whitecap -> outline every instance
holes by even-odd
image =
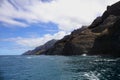
[[[28,56],[30,57],[26,57],[27,59],[31,59],[33,57]]]
[[[105,61],[109,62],[113,62],[117,60],[111,59],[98,59],[93,61],[100,62]]]
[[[89,80],[101,80],[98,78],[100,75],[100,73],[94,74],[96,73],[91,71],[89,72],[87,74],[87,72],[83,75]]]
[[[87,54],[82,54],[82,56],[87,56]]]

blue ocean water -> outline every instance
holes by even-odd
[[[120,58],[113,58],[93,56],[0,56],[0,80],[120,80]]]

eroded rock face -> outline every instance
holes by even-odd
[[[120,57],[120,19],[119,17],[112,27],[111,26],[107,28],[106,27],[107,31],[106,32],[95,39],[94,43],[93,48],[92,48],[90,53],[95,54],[110,55],[111,55],[115,56]]]
[[[106,29],[107,28],[113,27],[113,26],[118,19],[118,17],[113,15],[109,15],[103,22],[94,28],[91,28],[92,32],[96,33],[100,33]]]
[[[100,34],[91,32],[91,30],[87,28],[86,28],[84,29],[80,30],[82,29],[75,30],[75,31],[71,33],[71,35],[66,36],[62,39],[57,42],[54,46],[55,47],[50,48],[46,53],[46,54],[51,55],[80,55],[84,53],[88,53],[93,46],[93,45],[95,38]]]
[[[102,17],[97,17],[89,27],[89,29],[92,29],[99,25],[103,22]]]
[[[120,17],[120,1],[110,6],[107,6],[107,10],[104,12],[102,16],[96,18],[93,22],[89,27],[89,29],[97,27],[103,23],[105,21],[103,20],[107,20],[105,19],[109,17],[110,18],[109,16],[111,15],[111,18],[114,16],[118,17],[119,15]],[[111,19],[111,20],[112,20],[113,19]]]
[[[80,55],[85,53],[89,55],[110,55],[119,57],[120,55],[120,0],[119,2],[107,7],[107,9],[101,17],[96,18],[90,26],[87,27],[89,28],[84,27],[86,28],[79,29],[72,32],[71,35],[66,36],[62,39],[57,42],[54,46],[46,51],[46,54],[51,55]]]
[[[102,20],[106,19],[109,15],[111,15],[120,16],[120,1],[112,5],[107,7],[107,9],[104,13],[102,17]]]
[[[80,55],[86,53],[88,53],[92,47],[95,39],[97,35],[93,33],[88,29],[87,29],[83,31],[77,35],[72,35],[74,36],[70,41],[66,42],[65,46],[64,47],[62,54],[65,55]]]

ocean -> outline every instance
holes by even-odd
[[[120,80],[120,58],[105,57],[95,56],[47,56],[41,55],[43,56],[0,56],[0,80]]]

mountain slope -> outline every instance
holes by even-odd
[[[84,27],[81,29],[76,30],[71,33],[71,35],[66,36],[62,39],[56,42],[53,47],[44,52],[46,53],[44,54],[51,55],[80,55],[85,53],[89,55],[105,55],[120,56],[120,1],[112,5],[107,7],[107,9],[102,16],[99,17],[95,19],[91,25],[86,28],[87,27]]]
[[[41,46],[37,47],[33,50],[30,50],[22,54],[25,55],[39,55],[44,53],[45,51],[53,46],[57,40],[53,40],[55,39],[48,41],[48,42]]]

